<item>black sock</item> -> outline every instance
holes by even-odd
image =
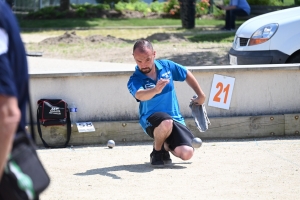
[[[159,150],[155,150],[153,147],[153,152],[161,152],[162,150],[163,149]]]

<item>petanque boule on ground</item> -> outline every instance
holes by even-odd
[[[108,140],[107,145],[107,147],[111,148],[115,147],[115,143],[114,140]]]

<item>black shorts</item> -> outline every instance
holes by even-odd
[[[192,139],[195,137],[189,129],[184,125],[178,122],[173,120],[173,127],[172,131],[170,135],[166,140],[165,143],[169,144],[169,149],[174,150],[176,147],[184,145],[193,147],[192,146]],[[155,128],[163,121],[168,119],[172,119],[173,118],[169,115],[165,113],[161,112],[156,112],[147,118],[147,122],[148,121],[150,125],[146,129],[147,134],[152,138],[154,138],[153,133]]]

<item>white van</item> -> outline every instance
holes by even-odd
[[[300,7],[291,8],[269,13],[252,18],[243,23],[238,29],[236,33],[232,47],[229,52],[229,60],[231,65],[269,64],[294,63],[300,63]]]

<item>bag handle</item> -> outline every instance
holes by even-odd
[[[51,102],[53,104],[57,104],[61,102],[62,101],[64,100],[62,99],[41,99],[37,101],[37,104],[39,104],[46,101],[47,102]],[[69,105],[65,102],[67,106]]]
[[[36,145],[35,134],[33,120],[33,116],[32,109],[31,100],[29,90],[28,88],[28,104],[29,108],[30,122],[31,135],[32,139]]]
[[[67,139],[64,145],[56,146],[52,146],[48,145],[44,139],[43,140],[42,133],[40,125],[39,114],[37,110],[37,126],[39,135],[43,143],[46,148],[63,148],[67,147],[68,144],[70,140],[71,132],[71,126],[70,113],[68,108],[67,111]]]

